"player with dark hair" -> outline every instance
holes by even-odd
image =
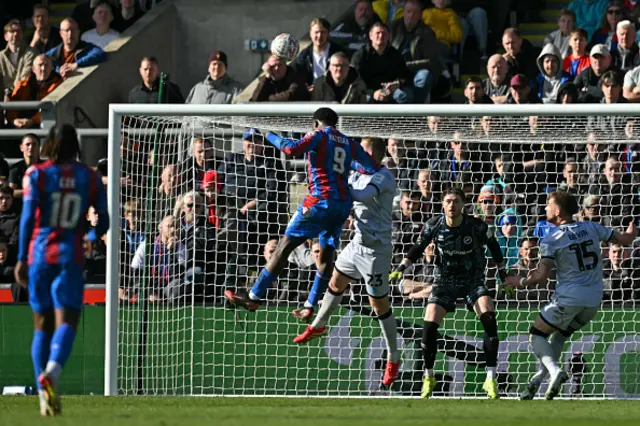
[[[548,199],[546,209],[547,220],[555,225],[541,241],[541,259],[536,270],[532,271],[527,278],[509,277],[505,284],[512,287],[519,288],[546,282],[555,264],[557,281],[554,294],[549,302],[541,311],[530,330],[530,342],[532,351],[541,362],[541,367],[531,380],[520,399],[532,400],[543,382],[550,375],[549,386],[545,395],[546,399],[551,400],[560,393],[562,386],[568,379],[568,375],[558,366],[558,360],[562,353],[563,345],[572,334],[587,325],[595,316],[601,303],[603,292],[603,277],[600,242],[610,242],[622,245],[631,245],[638,233],[635,225],[632,221],[624,233],[608,229],[595,222],[574,222],[573,217],[579,210],[578,202],[574,196],[562,191],[552,192]]]
[[[417,241],[398,267],[390,274],[390,279],[400,279],[405,269],[421,257],[429,243],[435,243],[435,266],[434,281],[425,313],[422,340],[422,352],[426,371],[421,398],[427,398],[431,396],[436,384],[433,368],[437,352],[438,329],[446,314],[455,310],[456,299],[467,298],[480,320],[485,331],[483,348],[486,355],[487,377],[483,387],[491,399],[499,399],[496,373],[497,359],[499,342],[494,304],[485,282],[486,246],[497,266],[500,279],[504,282],[506,274],[503,256],[499,244],[487,224],[481,220],[464,214],[465,194],[460,188],[450,187],[443,192],[443,205],[444,215],[435,216],[426,223]]]
[[[86,235],[89,242],[94,242],[109,229],[106,194],[100,176],[89,167],[77,161],[80,151],[75,127],[65,124],[52,128],[42,148],[42,154],[50,159],[46,162],[31,166],[27,171],[23,180],[24,200],[20,229],[18,262],[15,269],[15,279],[24,287],[28,286],[29,301],[34,314],[35,329],[31,352],[40,398],[40,410],[42,415],[56,415],[61,412],[59,395],[57,389],[61,372],[71,352],[82,309],[84,289],[83,269],[84,259],[83,240],[85,236],[86,216],[89,207],[93,206],[99,216],[99,224]]]
[[[330,108],[320,108],[314,112],[314,130],[298,141],[285,139],[271,132],[266,133],[266,140],[288,155],[306,154],[309,193],[291,220],[275,251],[262,271],[247,297],[243,297],[230,290],[225,290],[225,296],[231,303],[241,306],[250,311],[254,311],[259,307],[259,303],[288,262],[288,258],[295,248],[307,240],[319,237],[321,247],[313,286],[303,308],[294,310],[293,315],[304,322],[311,321],[316,306],[323,295],[333,271],[335,251],[339,246],[342,229],[351,209],[352,199],[348,184],[348,176],[350,168],[363,173],[372,174],[379,170],[379,166],[359,144],[341,133],[335,127],[338,122],[338,115]]]

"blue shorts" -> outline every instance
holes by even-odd
[[[344,224],[350,213],[352,203],[349,201],[325,200],[318,200],[312,197],[307,197],[303,203],[298,208],[285,231],[285,235],[289,238],[301,238],[310,239],[318,237],[322,248],[329,246],[338,249],[340,242],[340,238]]]
[[[39,314],[43,314],[53,309],[67,309],[80,312],[83,305],[84,285],[83,266],[76,264],[68,264],[58,265],[37,263],[29,265],[29,280],[28,284],[29,300],[30,305],[33,311]]]

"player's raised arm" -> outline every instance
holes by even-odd
[[[365,203],[371,200],[381,193],[385,189],[395,193],[396,186],[394,180],[387,177],[388,175],[381,173],[376,173],[371,179],[366,187],[360,190],[350,189],[352,200]],[[384,157],[386,150],[386,146],[384,140],[377,138],[364,138],[360,145],[364,152],[371,157],[374,162],[380,163]]]
[[[352,145],[352,157],[353,159],[350,165],[352,169],[360,173],[367,174],[373,174],[380,170],[380,162],[376,161],[372,156],[365,151],[361,145],[354,142]]]
[[[390,280],[401,278],[405,270],[423,256],[425,249],[429,245],[433,238],[432,234],[433,234],[431,226],[428,223],[423,229],[420,234],[417,241],[409,251],[403,260],[389,276]]]
[[[307,152],[317,147],[324,135],[321,131],[316,130],[305,135],[303,138],[296,140],[284,138],[271,132],[267,132],[265,138],[274,146],[287,155],[295,155]]]
[[[629,225],[625,233],[623,233],[615,230],[611,231],[613,235],[610,235],[609,241],[623,246],[627,246],[632,244],[638,234],[638,230],[633,220]]]
[[[105,189],[100,176],[98,173],[92,173],[91,177],[94,181],[95,198],[93,202],[93,206],[98,216],[98,224],[87,233],[87,239],[91,242],[95,242],[107,232],[110,226],[110,220],[107,208],[107,198]]]
[[[544,284],[548,281],[550,273],[553,268],[555,260],[553,257],[543,255],[536,269],[529,274],[527,278],[522,278],[518,276],[510,276],[504,281],[507,286],[519,288],[535,285]],[[543,251],[545,245],[541,245]]]
[[[271,132],[267,132],[265,138],[272,144],[287,155],[295,155],[308,152],[317,147],[327,136],[322,130],[328,127],[335,127],[338,122],[338,117],[336,113],[329,108],[320,108],[315,111],[313,116],[314,122],[314,131],[309,133],[302,138],[296,141],[289,139],[283,138]]]
[[[502,251],[494,233],[489,233],[489,228],[486,224],[482,224],[486,227],[487,239],[486,245],[490,252],[492,258],[496,264],[498,270],[498,274],[502,283],[506,282],[507,276],[505,266],[504,257]]]
[[[40,192],[37,184],[39,171],[31,166],[23,179],[23,204],[20,223],[18,261],[26,263],[28,259],[28,251],[34,228],[36,215],[40,199]]]

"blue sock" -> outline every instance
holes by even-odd
[[[58,364],[62,367],[64,367],[70,355],[75,337],[75,330],[70,325],[65,323],[58,327],[55,332],[51,341],[51,348],[49,360]]]
[[[256,300],[262,299],[266,294],[267,290],[271,287],[273,282],[277,279],[277,275],[271,273],[265,268],[263,268],[258,279],[257,279],[252,288],[249,295],[251,299]]]
[[[324,277],[319,271],[316,271],[315,279],[307,300],[304,307],[316,307],[323,296],[327,287],[329,282],[329,278]]]
[[[40,389],[40,385],[37,380],[41,372],[44,371],[49,357],[51,337],[52,338],[51,333],[39,330],[35,330],[31,348],[31,353],[38,390]]]

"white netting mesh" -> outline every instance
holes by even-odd
[[[243,132],[252,127],[300,136],[310,130],[312,117],[171,117],[133,116],[123,120],[120,176],[110,176],[110,182],[121,182],[120,316],[118,362],[118,391],[123,394],[291,395],[364,396],[377,387],[384,369],[384,342],[359,284],[351,286],[351,301],[332,316],[329,335],[306,346],[293,345],[292,340],[304,327],[289,314],[305,300],[315,273],[313,246],[302,246],[268,296],[267,304],[256,313],[226,309],[222,295],[224,288],[246,289],[253,283],[296,207],[307,193],[303,160],[282,158],[269,144],[243,142]],[[545,234],[544,208],[549,191],[562,188],[578,195],[582,208],[580,220],[597,220],[607,226],[620,227],[639,215],[638,176],[635,117],[341,117],[339,130],[352,137],[374,136],[389,139],[387,165],[397,175],[398,193],[394,225],[394,266],[411,247],[423,222],[439,210],[439,193],[448,185],[460,185],[468,195],[468,212],[483,218],[496,227],[511,273],[525,275],[537,262],[536,238]],[[640,337],[638,333],[640,286],[636,250],[604,247],[605,289],[603,308],[595,321],[570,338],[562,366],[574,375],[564,394],[579,397],[640,397]],[[456,396],[483,396],[484,359],[481,323],[461,303],[440,328],[442,338],[436,368],[440,384],[435,395]],[[554,287],[550,285],[520,291],[513,297],[495,294],[501,343],[498,370],[502,394],[515,397],[537,368],[528,346],[528,330],[542,304],[547,301]],[[392,292],[393,311],[399,323],[403,363],[401,374],[391,393],[418,396],[422,383],[422,359],[420,351],[423,312],[432,272],[429,255]],[[502,217],[515,217],[516,227],[501,227]],[[491,270],[486,281],[491,289],[497,287]],[[348,223],[343,234],[345,246],[351,235]]]

